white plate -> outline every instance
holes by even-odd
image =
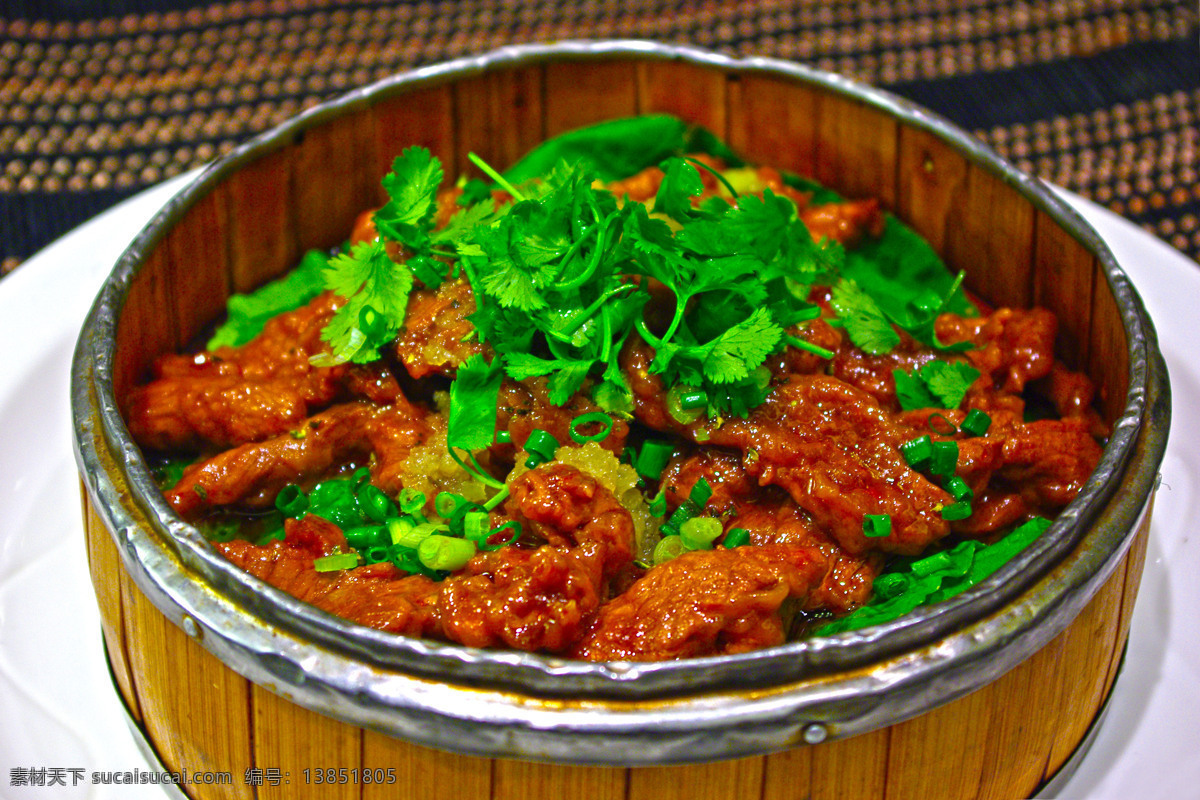
[[[87,223],[38,254],[0,284],[0,342],[5,343],[0,382],[0,712],[0,797],[162,798],[160,787],[91,786],[92,771],[149,769],[128,732],[102,654],[99,618],[87,571],[70,430],[67,375],[78,328],[114,260],[139,229],[183,183],[180,178],[146,192]],[[1158,328],[1174,391],[1172,428],[1152,528],[1152,538],[1125,666],[1114,693],[1107,718],[1089,754],[1060,797],[1113,800],[1197,797],[1200,779],[1200,539],[1189,525],[1200,517],[1200,454],[1192,444],[1200,434],[1200,374],[1192,348],[1200,343],[1200,266],[1131,224],[1075,196],[1065,195],[1100,231],[1141,292]],[[68,786],[42,790],[12,785],[18,770],[60,769]],[[73,788],[71,768],[80,770],[85,782]]]

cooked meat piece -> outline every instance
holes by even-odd
[[[826,609],[838,614],[847,613],[871,600],[874,579],[879,575],[885,560],[884,554],[876,552],[854,555],[847,552],[790,499],[772,503],[743,503],[738,506],[736,515],[727,521],[726,528],[744,528],[749,532],[751,545],[785,544],[815,547],[828,560],[829,568],[820,584],[808,595],[802,607],[806,610]]]
[[[404,328],[397,336],[394,347],[396,356],[415,380],[431,374],[453,376],[459,365],[472,355],[483,352],[483,347],[474,335],[475,329],[467,317],[475,312],[476,304],[469,284],[462,279],[443,282],[436,290],[416,289],[409,296]]]
[[[190,467],[175,486],[166,493],[167,499],[181,516],[193,516],[213,507],[234,505],[258,509],[270,505],[279,491],[288,484],[312,482],[336,466],[375,455],[377,460],[372,469],[375,483],[387,491],[398,492],[401,463],[411,448],[422,441],[429,431],[422,410],[403,401],[389,406],[358,402],[339,405],[309,419],[298,431],[256,443],[240,445]]]
[[[493,553],[480,554],[470,561],[464,570],[443,582],[440,610],[445,636],[454,641],[473,647],[505,646],[526,651],[562,652],[578,638],[585,620],[601,603],[597,564],[576,551],[544,544],[533,550],[509,546]]]
[[[783,544],[688,552],[649,571],[628,590],[606,604],[569,654],[586,660],[661,660],[741,652],[779,644],[785,639],[785,625],[779,609],[789,598],[803,601],[821,581],[829,567],[824,557],[814,548]]]
[[[778,388],[746,419],[733,419],[708,432],[711,444],[739,448],[748,453],[744,463],[760,483],[779,485],[850,553],[858,554],[874,549],[914,555],[950,530],[939,510],[953,500],[945,491],[908,467],[897,448],[909,438],[909,431],[895,424],[869,395],[829,376],[796,376]],[[888,514],[892,520],[892,533],[885,538],[867,538],[862,530],[864,514]]]
[[[294,430],[303,419],[340,397],[361,397],[377,403],[393,403],[400,395],[399,384],[383,364],[313,367],[309,358],[327,348],[320,340],[320,331],[333,315],[339,301],[327,292],[300,308],[269,320],[261,334],[240,348],[225,347],[191,356],[167,355],[156,362],[156,380],[135,389],[126,400],[126,418],[132,434],[140,444],[157,449],[222,449],[270,438]]]
[[[1054,362],[1054,344],[1057,331],[1057,319],[1051,312],[1041,309],[1022,310],[1002,308],[987,316],[963,317],[952,314],[941,314],[936,323],[936,331],[941,341],[947,344],[969,340],[977,346],[964,354],[973,366],[992,378],[996,386],[1006,392],[1020,393],[1028,382],[1048,375]]]
[[[877,199],[872,198],[809,207],[802,209],[800,216],[815,241],[827,239],[851,246],[866,236],[878,237],[882,235],[885,222],[885,217]]]
[[[283,382],[251,383],[237,377],[215,376],[161,379],[136,389],[127,400],[127,419],[131,434],[141,445],[162,450],[178,449],[199,450],[209,447],[226,448],[283,434],[298,427],[307,415],[307,405],[301,395]]]
[[[410,636],[438,636],[440,631],[436,602],[442,587],[424,576],[406,576],[388,562],[343,571],[317,572],[312,563],[315,558],[348,549],[341,531],[334,524],[311,515],[301,520],[288,519],[285,523],[285,538],[261,547],[242,540],[214,544],[232,563],[270,584],[327,612],[366,626]]]
[[[700,478],[704,478],[713,491],[712,495],[705,508],[707,512],[718,516],[735,511],[738,503],[747,500],[760,490],[756,483],[747,476],[743,467],[740,453],[716,448],[703,448],[677,455],[669,463],[661,476],[660,485],[670,507],[677,506],[689,497],[691,491]]]

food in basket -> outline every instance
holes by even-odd
[[[231,562],[306,601],[365,626],[479,647],[514,648],[592,660],[659,660],[741,652],[878,622],[964,591],[1037,537],[1095,469],[1106,430],[1091,406],[1092,383],[1053,358],[1057,321],[1047,310],[991,309],[969,298],[929,247],[872,199],[848,199],[771,167],[746,165],[710,136],[666,117],[610,122],[550,141],[503,174],[479,161],[488,179],[446,184],[441,164],[421,147],[404,151],[382,182],[390,202],[365,213],[336,254],[310,253],[292,277],[230,304],[230,317],[203,350],[161,357],[152,378],[124,402],[130,431],[162,463],[166,495],[177,513],[201,527]]]

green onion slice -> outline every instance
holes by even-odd
[[[684,522],[680,528],[679,537],[687,550],[711,549],[716,539],[721,535],[723,527],[720,521],[712,517],[695,517]]]
[[[687,550],[682,540],[677,536],[665,536],[656,546],[652,555],[652,560],[655,565],[659,565],[671,560]]]
[[[558,442],[553,435],[543,429],[534,429],[529,435],[524,448],[529,455],[526,461],[526,467],[532,469],[540,464],[550,460],[554,457],[554,453],[558,446]]]
[[[722,541],[723,546],[730,549],[750,544],[750,534],[748,530],[743,528],[731,528],[725,535]]]
[[[961,426],[962,430],[972,436],[985,436],[990,426],[992,421],[989,415],[977,408],[972,408],[968,412]]]
[[[906,462],[912,469],[920,471],[928,467],[934,452],[933,443],[930,435],[923,435],[902,444],[899,449]]]
[[[569,430],[571,438],[577,443],[582,444],[589,442],[598,442],[606,439],[613,427],[613,418],[606,413],[597,411],[581,415],[572,421]],[[601,429],[597,434],[587,435],[580,432],[581,428],[593,424],[601,424]]]
[[[645,442],[634,463],[635,470],[643,477],[652,480],[656,480],[660,478],[675,450],[675,445],[669,441],[652,439]]]
[[[357,553],[337,553],[329,555],[315,558],[313,562],[315,570],[319,572],[331,572],[351,569],[358,566],[359,562],[359,557]]]
[[[890,515],[886,514],[866,514],[863,519],[863,532],[866,537],[873,538],[880,538],[890,536],[892,529],[892,521]]]
[[[424,539],[417,549],[418,560],[426,567],[433,570],[452,572],[462,568],[476,553],[476,545],[470,541],[434,533]]]
[[[289,484],[280,491],[275,500],[275,506],[285,517],[296,518],[302,517],[309,507],[309,499],[297,484]]]

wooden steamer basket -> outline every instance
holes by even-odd
[[[1144,558],[1150,503],[1166,440],[1170,393],[1155,334],[1137,295],[1093,231],[1060,200],[946,122],[893,96],[795,65],[633,42],[513,48],[390,79],[309,112],[220,160],[163,210],[122,257],[86,322],[75,357],[72,390],[90,561],[113,677],[136,729],[168,770],[230,771],[232,785],[187,785],[196,798],[308,797],[586,798],[990,798],[1027,796],[1064,769],[1101,710],[1118,671]],[[546,137],[596,120],[667,111],[712,129],[747,159],[812,176],[848,196],[876,196],[925,236],[974,291],[998,305],[1044,305],[1061,319],[1061,357],[1097,381],[1101,413],[1115,428],[1097,472],[1047,533],[986,582],[950,600],[885,625],[734,656],[655,664],[595,664],[407,639],[356,626],[308,606],[232,567],[168,507],[119,416],[120,402],[159,354],[178,349],[221,313],[228,294],[251,289],[289,268],[306,249],[342,242],[359,211],[384,200],[379,182],[395,154],[410,144],[427,145],[453,175],[467,168],[468,149],[504,166]],[[255,787],[243,780],[250,768],[279,771]],[[328,767],[360,771],[317,783]]]

